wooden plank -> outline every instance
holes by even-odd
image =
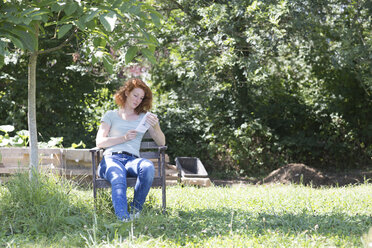
[[[66,158],[66,160],[73,160],[78,161],[91,162],[91,155],[89,151],[89,149],[64,149],[65,154]]]
[[[159,155],[159,152],[140,152],[140,157],[142,158],[151,159],[149,160],[153,159],[156,159],[156,163]]]
[[[166,169],[166,179],[168,180],[177,179],[178,177],[178,173],[177,169],[176,171],[172,169]]]
[[[28,166],[27,168],[25,167],[0,167],[0,174],[14,174],[19,172],[26,171],[28,170]]]
[[[61,148],[39,148],[38,151],[39,154],[45,154],[43,155],[54,154],[60,154],[62,150],[65,150]]]
[[[25,154],[21,157],[3,157],[2,160],[2,166],[11,166],[28,167],[29,165],[29,154]],[[42,165],[52,165],[56,167],[60,167],[60,166],[62,159],[60,154],[52,154],[48,156],[39,156],[39,164]]]
[[[29,168],[27,167],[0,167],[0,174],[3,175],[14,174],[24,172],[29,170]],[[59,174],[61,173],[61,169],[59,168],[43,167],[39,167],[40,170],[45,171],[51,172]]]
[[[1,165],[5,167],[11,166],[20,167],[27,167],[28,169],[29,163],[29,148],[16,148],[12,147],[10,148],[0,148],[1,160]],[[60,165],[63,159],[61,155],[63,150],[58,148],[52,149],[48,149],[42,148],[44,149],[38,149],[39,161],[40,165],[52,165],[56,167],[60,167]]]
[[[158,150],[158,148],[157,144],[153,141],[145,141],[141,142],[141,149],[154,149]]]
[[[146,132],[143,137],[143,140],[151,139],[152,141],[152,138],[150,134],[148,133],[150,132]]]
[[[10,155],[11,156],[17,156],[25,154],[29,154],[29,148],[23,147],[1,147],[0,149],[0,153],[4,156]],[[58,154],[60,153],[62,149],[60,148],[39,148],[38,151],[39,154],[47,155],[50,154]]]
[[[99,188],[110,188],[111,186],[111,184],[107,181],[103,179],[96,179],[96,187]]]
[[[15,167],[27,167],[27,169],[29,165],[29,161],[28,157],[23,157],[24,156],[20,157],[2,157],[2,167],[6,167],[10,166]]]
[[[91,167],[91,154],[88,149],[64,149],[65,163],[65,167],[67,170],[70,169],[90,169]]]
[[[90,176],[92,175],[92,171],[89,169],[65,169],[67,170],[62,170],[63,175],[70,176]]]

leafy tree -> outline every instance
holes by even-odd
[[[146,4],[135,1],[59,1],[55,0],[23,1],[10,0],[3,3],[0,9],[0,65],[3,65],[5,56],[9,54],[9,50],[20,49],[28,54],[28,120],[30,135],[30,167],[37,171],[38,156],[37,147],[36,104],[36,68],[38,56],[50,53],[63,48],[76,36],[80,39],[90,41],[89,46],[86,50],[86,56],[94,63],[101,61],[108,71],[112,73],[113,65],[113,59],[108,48],[115,48],[125,45],[129,47],[125,55],[126,62],[130,61],[139,51],[154,62],[153,54],[156,43],[156,39],[150,34],[146,32],[147,23],[159,23],[159,14]],[[43,39],[56,39],[60,40],[59,44],[53,47],[40,47],[39,42]],[[53,37],[45,30],[53,26],[55,31]]]
[[[288,162],[301,162],[321,168],[347,168],[369,164],[372,155],[371,76],[372,65],[370,58],[372,53],[371,32],[371,6],[369,1],[350,2],[341,0],[313,1],[284,0],[280,1],[196,1],[157,1],[167,20],[157,36],[161,38],[159,62],[153,69],[153,81],[161,93],[168,94],[169,100],[162,107],[170,151],[173,156],[196,155],[203,157],[208,162],[210,170],[217,167],[218,161],[221,167],[245,175],[270,170]]]
[[[37,64],[37,82],[36,95],[38,100],[36,105],[38,136],[38,144],[41,141],[46,142],[53,137],[63,137],[63,146],[70,147],[72,143],[77,143],[82,140],[89,148],[94,146],[94,135],[98,126],[97,117],[102,116],[101,112],[112,106],[108,105],[112,98],[111,94],[118,85],[119,81],[113,78],[114,74],[109,74],[106,72],[95,72],[101,65],[93,66],[84,63],[83,59],[74,62],[73,57],[74,53],[79,50],[75,37],[70,44],[59,50],[39,58]],[[27,129],[27,87],[25,87],[27,80],[27,56],[21,54],[16,64],[12,63],[3,66],[0,75],[0,89],[1,93],[0,106],[0,115],[3,123],[14,125],[15,130],[22,130]],[[43,43],[54,42],[49,40],[41,40],[41,46],[48,46]]]

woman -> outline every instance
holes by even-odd
[[[105,148],[104,155],[98,169],[99,176],[109,181],[112,187],[112,200],[116,215],[120,220],[127,221],[134,217],[138,217],[150,189],[154,176],[154,165],[150,160],[139,158],[139,154],[140,144],[143,137],[144,133],[140,133],[135,130],[142,119],[152,106],[152,93],[150,89],[142,80],[135,78],[127,81],[114,95],[116,103],[120,109],[108,111],[102,118],[96,139],[96,147]],[[165,145],[165,137],[160,127],[157,116],[150,113],[145,120],[150,126],[148,130],[151,136],[158,145]],[[134,191],[134,198],[131,204],[131,216],[128,211],[126,191],[127,187],[126,180],[126,176],[137,177],[137,181]]]

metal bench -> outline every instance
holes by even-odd
[[[153,182],[152,187],[162,187],[162,207],[163,213],[165,213],[166,207],[166,185],[165,162],[165,150],[168,148],[165,146],[158,146],[153,140],[148,132],[146,132],[141,142],[140,155],[141,158],[145,158],[151,160],[157,168]],[[111,184],[106,180],[98,177],[97,172],[97,168],[101,159],[104,149],[95,147],[89,150],[91,152],[92,160],[93,191],[94,201],[96,207],[97,188],[110,188]],[[137,177],[127,177],[127,187],[134,187],[136,183]]]

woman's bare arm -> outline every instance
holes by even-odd
[[[146,121],[150,124],[149,132],[151,136],[156,143],[156,144],[160,146],[164,146],[166,142],[164,133],[162,131],[160,127],[158,119],[156,115],[151,114],[151,115],[148,116]]]

